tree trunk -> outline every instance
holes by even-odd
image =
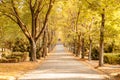
[[[81,35],[78,35],[78,42],[77,46],[78,44],[77,52],[76,56],[79,56],[81,52],[81,44],[80,39]]]
[[[91,61],[91,57],[92,45],[92,39],[90,35],[89,37],[89,51],[88,60]]]
[[[35,40],[30,40],[30,61],[37,61],[36,54],[36,45]]]
[[[74,48],[73,53],[76,54],[76,39],[74,37]]]
[[[47,57],[47,40],[46,29],[44,32],[43,45],[44,43],[43,52],[43,57],[45,58],[46,55]]]
[[[46,32],[48,33],[48,38],[47,36],[48,40],[48,51],[49,53],[52,49],[53,43],[52,44],[53,40],[53,35],[54,37],[53,31],[49,30],[51,31]]]
[[[84,38],[82,36],[82,48],[81,46],[82,50],[82,56],[83,60],[84,58],[85,54],[84,56],[85,51],[84,46]]]
[[[51,43],[50,45],[51,37],[51,31],[48,31],[48,52],[52,51],[51,50]]]
[[[100,33],[100,47],[99,60],[99,66],[103,66],[104,62],[102,61],[104,61],[103,57],[104,51],[104,32],[105,20],[105,12],[104,14],[105,10],[103,8],[103,13],[101,15],[102,20],[101,24]]]

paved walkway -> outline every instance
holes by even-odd
[[[19,80],[102,80],[104,79],[104,75],[102,75],[97,72],[84,64],[82,62],[75,60],[75,58],[69,54],[66,53],[64,49],[63,45],[60,45],[60,44],[56,46],[56,51],[45,60],[39,68],[35,70],[25,74],[24,76],[18,79]]]

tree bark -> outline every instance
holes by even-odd
[[[85,54],[84,56],[85,51],[84,46],[84,37],[82,37],[82,59],[84,59],[84,58]]]
[[[99,59],[99,66],[103,66],[104,62],[102,61],[104,61],[103,57],[104,53],[104,32],[105,20],[105,9],[103,9],[103,13],[101,15],[102,21],[101,22],[100,35],[100,46]]]
[[[46,55],[47,57],[47,38],[46,29],[44,32],[43,45],[44,43],[43,52],[43,57],[45,58]]]
[[[52,46],[53,36],[52,32],[53,33],[50,29],[50,31],[47,30],[48,36],[48,51],[49,53],[52,49]]]
[[[78,44],[77,52],[76,56],[79,56],[81,52],[81,38],[80,40],[81,36],[82,35],[78,35],[78,42],[77,46]]]
[[[74,48],[73,53],[76,54],[76,39],[74,37]]]
[[[30,40],[30,61],[37,61],[36,54],[36,44],[34,40],[32,40],[34,39]]]
[[[48,52],[52,51],[51,50],[51,42],[52,42],[51,38],[52,34],[51,36],[49,32],[48,33]]]
[[[91,61],[91,57],[92,47],[92,39],[90,35],[89,37],[89,51],[88,60]]]

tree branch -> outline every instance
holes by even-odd
[[[76,25],[76,33],[77,31],[77,27],[79,19],[80,13],[80,6],[77,14]]]
[[[16,23],[18,22],[13,18],[13,17],[9,15],[4,13],[3,15],[7,16],[8,17],[13,21]]]
[[[34,13],[34,10],[32,4],[32,0],[29,0],[29,4],[31,12],[32,13]]]
[[[35,13],[35,16],[38,17],[38,15],[44,7],[45,5],[45,3],[42,7],[40,6],[42,2],[40,2],[38,7]],[[41,8],[40,9],[40,7],[41,7]]]
[[[91,5],[93,4],[88,1],[89,0],[84,0],[90,5]]]
[[[33,7],[34,11],[37,5],[38,0],[35,0],[35,2]]]
[[[26,26],[21,20],[18,13],[13,0],[11,0],[12,7],[14,11],[13,12],[15,13],[14,17],[15,16],[17,20],[17,23],[27,38],[30,39],[31,37],[31,36]]]
[[[49,5],[49,7],[47,11],[43,25],[42,29],[41,30],[37,36],[36,35],[36,40],[38,40],[40,36],[41,36],[45,29],[48,19],[48,17],[52,8],[53,4],[52,6],[52,0],[50,0]]]

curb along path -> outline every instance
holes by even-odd
[[[48,57],[37,69],[32,71],[25,74],[17,80],[104,80],[106,75],[103,75],[92,69],[86,65],[79,61],[75,60],[75,59],[72,55],[68,54],[66,53],[68,52],[65,52],[63,45],[60,44],[56,46],[56,49],[53,54]]]

